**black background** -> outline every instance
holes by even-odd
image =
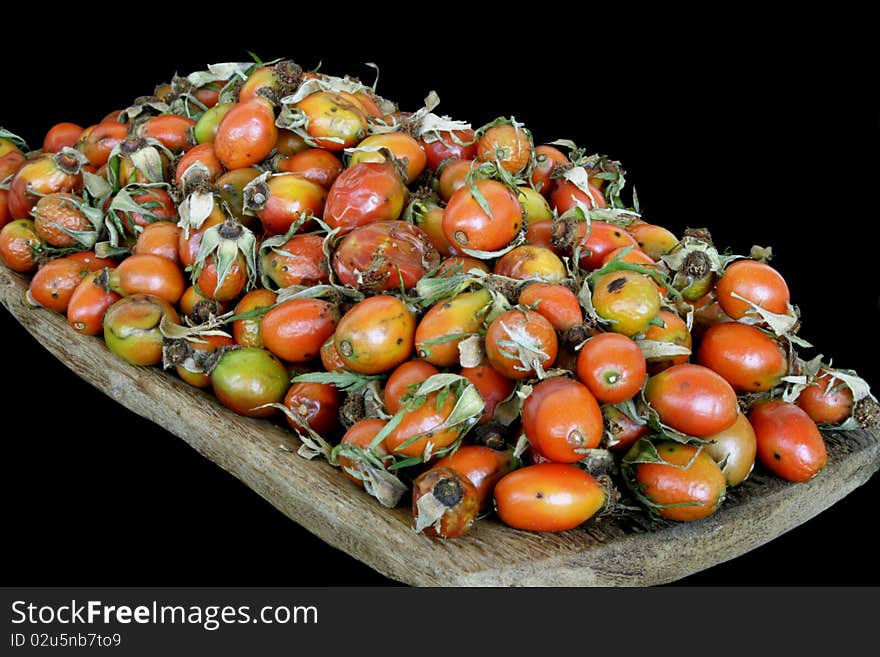
[[[98,50],[34,47],[6,71],[0,125],[26,137],[35,148],[53,122],[68,120],[87,126],[178,72],[183,75],[210,62],[247,60],[249,49],[264,59],[288,56],[309,69],[322,60],[324,72],[374,77],[367,61],[381,65],[378,92],[414,110],[431,88],[441,97],[440,111],[479,125],[500,115],[512,115],[530,127],[539,142],[564,137],[621,161],[638,191],[645,219],[680,231],[689,226],[709,226],[717,244],[742,254],[753,244],[771,245],[803,318],[802,334],[841,367],[854,367],[875,386],[880,385],[876,340],[879,289],[876,272],[877,107],[870,91],[875,77],[861,75],[861,53],[817,39],[753,28],[723,37],[713,31],[635,33],[624,17],[619,24],[581,26],[575,35],[550,35],[524,20],[512,27],[459,21],[420,22],[403,31],[354,27],[347,38],[306,38],[303,25],[284,37],[234,40],[238,25],[200,39],[176,29],[174,41],[155,27],[139,26],[142,46],[126,45],[121,25]],[[123,408],[70,373],[3,311],[3,434],[4,580],[13,585],[164,586],[358,586],[395,584],[313,537],[180,440]],[[880,491],[876,478],[815,519],[759,549],[677,583],[701,586],[806,585],[878,585],[874,543],[867,534]]]

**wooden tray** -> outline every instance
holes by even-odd
[[[596,519],[575,530],[556,534],[537,534],[513,530],[492,519],[480,520],[466,538],[446,541],[427,538],[413,531],[411,514],[406,507],[385,510],[320,458],[309,462],[294,453],[299,443],[293,434],[267,421],[241,417],[222,407],[210,393],[192,387],[160,369],[130,366],[112,354],[100,338],[81,336],[70,329],[64,317],[43,309],[31,309],[22,301],[28,280],[0,266],[0,301],[37,340],[78,375],[126,407],[180,437],[207,458],[227,470],[308,531],[392,579],[416,586],[647,586],[671,582],[746,553],[819,514],[869,479],[880,467],[880,436],[867,431],[827,432],[829,464],[817,478],[806,484],[791,484],[757,471],[741,486],[731,490],[722,508],[708,519],[696,523],[678,524],[652,520],[642,513]]]

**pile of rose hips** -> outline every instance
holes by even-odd
[[[31,274],[28,302],[66,315],[74,332],[102,336],[111,351],[135,366],[163,365],[191,385],[212,389],[220,403],[244,416],[284,418],[302,440],[301,456],[321,456],[385,506],[395,507],[410,490],[416,529],[432,536],[460,537],[480,515],[493,513],[513,528],[552,532],[576,527],[595,515],[638,504],[655,516],[684,522],[708,517],[749,474],[756,460],[783,479],[806,482],[826,466],[826,447],[818,426],[848,428],[868,422],[876,407],[867,385],[854,372],[799,358],[798,316],[783,277],[766,262],[770,251],[756,248],[748,257],[720,253],[705,229],[689,230],[680,238],[623,203],[624,173],[620,163],[561,141],[536,146],[526,126],[504,117],[479,128],[435,114],[433,92],[416,112],[405,112],[358,80],[307,72],[287,60],[266,64],[221,64],[178,78],[87,128],[61,122],[48,131],[41,149],[30,152],[11,132],[0,133],[0,256],[9,269]]]

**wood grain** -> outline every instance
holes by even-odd
[[[480,520],[466,538],[455,540],[430,539],[414,532],[408,508],[384,509],[321,459],[308,461],[294,454],[299,442],[290,432],[268,421],[241,417],[222,407],[210,393],[192,387],[158,368],[133,367],[115,357],[99,338],[81,336],[70,329],[63,316],[24,304],[26,279],[0,266],[0,301],[43,346],[81,377],[119,403],[180,437],[205,457],[227,470],[308,531],[395,581],[418,586],[646,586],[667,583],[744,554],[819,514],[869,479],[880,467],[880,437],[868,431],[826,432],[830,463],[819,476],[807,484],[791,484],[757,471],[741,486],[731,491],[720,511],[698,523],[678,524],[651,519],[639,512],[596,518],[577,529],[556,534],[536,534],[509,529],[493,519]]]

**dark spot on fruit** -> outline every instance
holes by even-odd
[[[330,111],[334,113],[338,111],[338,108],[335,106],[331,106]]]
[[[612,281],[608,284],[607,289],[609,293],[616,293],[620,291],[624,287],[626,283],[626,277],[620,277]]]
[[[679,388],[680,391],[684,391],[688,389],[690,384],[689,381],[685,380],[681,382],[680,381]]]
[[[614,231],[613,233],[615,237],[621,237],[621,235],[620,231]]]
[[[401,345],[403,343],[403,339],[402,338],[398,338],[396,341],[397,346],[398,345]]]
[[[447,507],[453,507],[460,502],[464,495],[464,490],[460,482],[452,477],[441,479],[434,487],[432,493],[437,500]]]
[[[543,499],[544,496],[542,492],[541,493],[540,491],[535,494],[536,499]]]
[[[309,360],[312,358],[312,354],[310,353],[305,353],[304,356],[304,358]]]
[[[450,302],[444,302],[442,307],[445,309],[451,308],[452,307]]]

